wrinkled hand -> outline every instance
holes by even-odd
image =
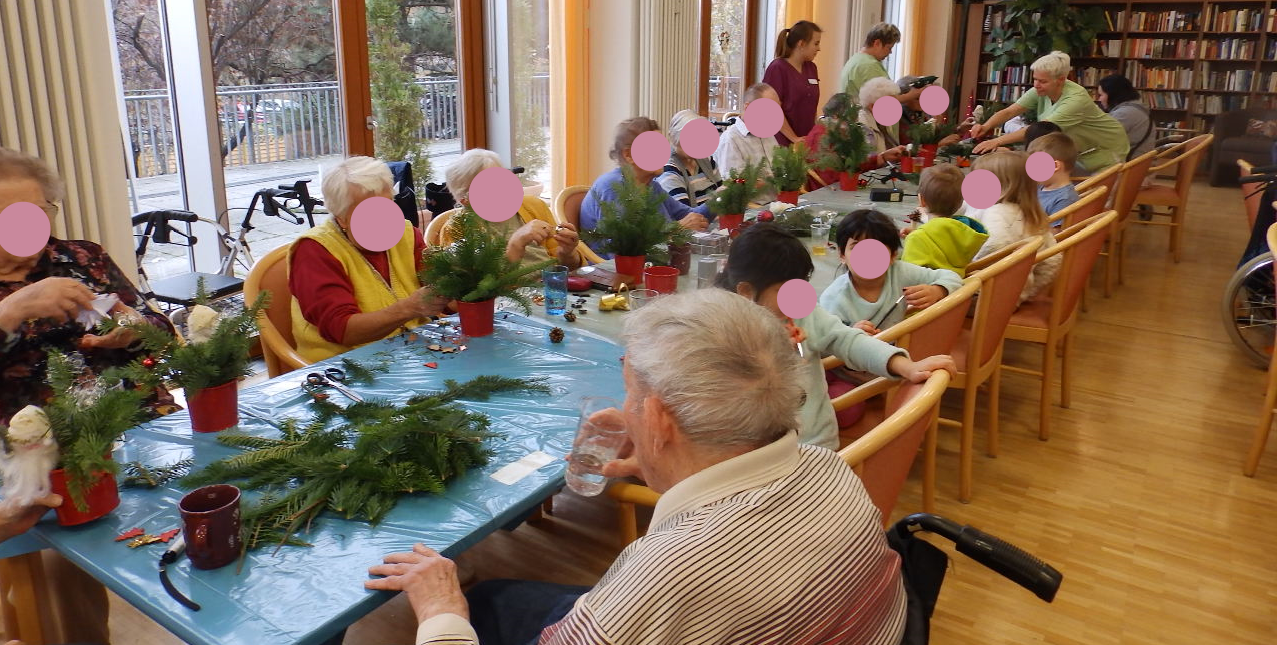
[[[947,370],[952,374],[956,374],[956,366],[952,358],[947,355],[936,355],[917,361],[909,361],[897,372],[900,377],[913,383],[919,383],[928,379],[935,370]]]
[[[0,542],[21,534],[32,528],[49,509],[59,507],[63,501],[62,497],[56,494],[49,494],[27,506],[21,506],[5,502],[0,504]]]
[[[553,226],[541,220],[533,220],[519,228],[512,236],[512,241],[523,249],[530,244],[542,244],[555,233]]]
[[[0,307],[7,319],[12,319],[18,323],[31,319],[52,319],[57,322],[63,322],[75,318],[81,310],[91,309],[95,294],[83,284],[71,278],[51,277],[39,281],[17,290],[4,299]]]
[[[104,335],[87,334],[80,339],[79,343],[80,349],[123,349],[134,343],[138,338],[137,332],[126,327],[127,324],[144,323],[145,319],[139,312],[121,303],[117,303],[110,312],[122,323]]]
[[[893,163],[897,163],[904,154],[906,150],[905,146],[901,145],[884,151],[878,156],[881,160]]]
[[[397,302],[396,306],[400,307],[405,320],[411,320],[439,315],[443,312],[448,303],[448,299],[438,295],[429,287],[423,286],[407,297]]]
[[[573,262],[576,258],[578,245],[580,241],[579,234],[575,226],[570,223],[562,223],[556,230],[553,237],[557,244],[557,253],[559,261],[565,265]]]
[[[910,308],[915,309],[924,309],[934,304],[945,297],[948,293],[944,288],[937,285],[915,285],[904,288],[905,301]]]
[[[986,134],[990,129],[986,124],[972,124],[969,135],[973,138],[978,139]]]
[[[706,231],[708,228],[708,221],[700,213],[689,213],[680,220],[679,224],[685,228],[697,231]]]
[[[859,329],[870,335],[877,335],[881,331],[873,325],[869,320],[861,320],[853,325],[853,328]]]
[[[437,615],[452,613],[469,620],[468,604],[461,591],[455,563],[418,542],[413,547],[413,551],[388,554],[383,560],[383,564],[370,567],[369,575],[386,577],[366,581],[364,585],[367,590],[405,591],[419,623]]]
[[[952,134],[946,137],[945,137],[938,142],[938,147],[943,147],[958,143],[962,138],[957,134]]]

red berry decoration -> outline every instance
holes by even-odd
[[[141,363],[144,367],[148,368],[152,368],[156,365],[157,361],[152,357],[147,357],[142,359]]]
[[[767,211],[761,211],[757,216],[757,220],[760,222],[770,222],[774,221],[775,217],[774,213]]]

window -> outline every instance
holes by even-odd
[[[711,27],[709,47],[710,57],[708,87],[710,116],[717,118],[728,112],[738,112],[743,108],[739,101],[748,83],[746,77],[747,36],[747,6],[750,0],[713,0],[711,11]]]
[[[513,148],[512,163],[525,169],[522,179],[525,185],[549,186],[550,118],[549,0],[508,0],[510,42],[509,54],[510,60]]]
[[[884,0],[883,11],[883,21],[901,27],[907,23],[907,2],[903,0]],[[902,70],[903,47],[907,45],[903,39],[897,44],[888,58],[884,60],[883,64],[892,79],[903,77]]]

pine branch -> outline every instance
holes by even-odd
[[[148,467],[138,461],[130,462],[124,465],[125,478],[120,484],[124,487],[139,487],[154,488],[183,477],[190,471],[194,464],[194,458],[187,458],[171,464],[162,466]]]
[[[607,252],[623,256],[645,256],[660,244],[667,244],[680,226],[675,222],[668,221],[660,209],[663,199],[650,186],[638,183],[631,169],[627,167],[622,170],[623,179],[614,186],[616,197],[612,200],[598,200],[603,214],[593,231],[587,230],[581,233],[588,242],[602,242],[602,248]]]

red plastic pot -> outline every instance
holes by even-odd
[[[188,393],[187,400],[192,429],[196,432],[208,433],[221,431],[235,426],[238,422],[237,393],[237,381],[233,380],[221,385],[205,388],[194,393]]]
[[[64,503],[55,510],[59,525],[72,526],[86,523],[100,518],[108,514],[118,506],[120,501],[116,479],[112,474],[105,472],[99,473],[96,481],[86,492],[84,500],[88,508],[84,511],[78,510],[71,496],[68,485],[66,472],[62,469],[57,469],[50,472],[51,491],[63,497]]]
[[[778,201],[790,204],[798,204],[799,190],[790,190],[788,191],[779,191],[778,196]]]
[[[744,214],[723,214],[718,216],[718,223],[721,228],[730,232],[734,234],[744,220]]]
[[[647,287],[662,294],[670,294],[677,292],[677,283],[679,274],[678,270],[672,267],[664,266],[649,267],[645,271],[645,282]]]
[[[458,302],[459,316],[463,335],[471,337],[478,337],[487,336],[493,334],[494,324],[495,298],[478,302]]]
[[[939,145],[937,144],[922,144],[921,149],[922,155],[933,159],[937,156]]]
[[[910,173],[914,172],[913,158],[909,156],[901,156],[900,162],[901,172],[906,173]]]
[[[620,276],[625,276],[630,279],[620,278],[632,287],[643,285],[644,270],[646,263],[646,256],[626,256],[616,255],[614,259],[616,273]]]
[[[859,178],[858,173],[854,173],[840,172],[838,176],[840,189],[844,191],[854,191],[859,189]]]

